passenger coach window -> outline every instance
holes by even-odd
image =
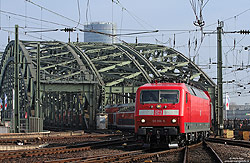
[[[188,103],[188,93],[186,93],[186,103]]]

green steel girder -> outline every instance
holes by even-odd
[[[150,61],[144,57],[144,56],[134,49],[126,44],[120,44],[119,46],[127,51],[132,54],[133,54],[133,55],[140,63],[144,67],[148,69],[148,73],[151,72],[152,72],[152,75],[157,78],[158,77],[162,76],[160,74]]]
[[[94,65],[91,61],[89,57],[82,51],[81,50],[81,49],[73,44],[70,44],[71,47],[74,48],[75,51],[80,55],[81,59],[85,61],[89,67],[92,72],[98,80],[100,85],[103,86],[104,86],[104,82],[101,77],[101,76],[98,71]]]
[[[82,83],[84,82],[78,83],[73,83],[75,82],[67,83],[59,83],[61,82],[48,83],[45,81],[41,81],[41,92],[72,92],[72,93],[75,92],[91,92],[95,91],[91,89],[92,85],[97,84],[97,82],[88,82]]]
[[[176,74],[176,78],[182,79],[185,81],[191,81],[189,82],[195,81],[193,82],[198,81],[205,87],[214,87],[216,86],[214,82],[195,64],[189,59],[185,56],[179,52],[171,48],[166,47],[161,45],[143,44],[130,44],[128,45],[132,47],[138,51],[140,51],[142,55],[144,55],[147,59],[152,60],[152,63],[161,74],[161,75],[166,76],[170,73]],[[162,65],[159,64],[162,63]]]
[[[103,68],[97,71],[99,72],[103,72],[111,70],[119,66],[120,66],[120,67],[125,65],[129,65],[132,61],[128,61],[124,62],[121,61],[121,62],[114,65],[113,65]]]
[[[116,45],[103,44],[97,43],[93,43],[92,42],[93,47],[92,47],[89,46],[89,43],[75,43],[75,45],[81,49],[90,59],[88,62],[91,62],[95,67],[101,76],[105,84],[104,85],[116,84],[124,86],[123,82],[125,78],[131,79],[131,75],[134,79],[136,83],[137,80],[148,82],[150,81],[150,77],[146,75],[148,75],[146,71],[143,72],[144,77],[141,73],[137,73],[144,70],[143,69],[139,63],[134,59],[133,60],[133,56],[123,50],[123,51]],[[96,46],[98,50],[93,50],[94,46],[95,48]],[[147,76],[145,79],[144,75],[145,76]]]

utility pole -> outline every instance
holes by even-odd
[[[36,117],[38,121],[37,125],[38,124],[37,128],[38,132],[44,131],[43,130],[43,114],[41,106],[40,88],[40,43],[38,43],[37,46],[37,68],[36,85],[36,100],[35,117]]]
[[[40,43],[38,43],[37,46],[37,69],[36,84],[36,102],[35,117],[41,118],[39,117],[41,117],[40,106]]]
[[[224,135],[223,134],[223,93],[222,70],[222,39],[221,34],[222,36],[222,30],[224,23],[225,22],[219,21],[218,20],[217,35],[217,81],[218,99],[218,133],[216,133],[220,136]]]
[[[14,55],[14,96],[13,94],[14,98],[13,100],[14,120],[13,125],[14,129],[14,133],[19,133],[20,131],[20,112],[19,95],[20,86],[19,83],[19,64],[20,60],[19,53],[19,48],[18,31],[18,25],[15,25],[15,38]]]
[[[218,25],[216,33],[217,35],[217,87],[216,91],[217,90],[215,94],[217,95],[216,99],[217,103],[215,106],[214,115],[214,124],[215,130],[214,130],[217,135],[222,136],[223,134],[223,125],[224,127],[223,120],[223,86],[222,67],[222,33],[233,33],[246,34],[250,34],[250,30],[229,31],[223,31],[224,22],[222,21],[218,21]],[[215,32],[204,32],[204,34],[215,34]],[[247,50],[247,48],[244,49]]]

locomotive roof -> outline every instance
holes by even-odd
[[[154,86],[161,87],[167,87],[165,86],[172,87],[183,87],[187,85],[184,83],[148,83],[140,87],[150,87]]]

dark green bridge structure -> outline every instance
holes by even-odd
[[[216,105],[216,98],[215,94],[216,86],[212,80],[196,65],[185,56],[179,52],[171,48],[165,46],[152,44],[129,44],[125,43],[117,44],[91,43],[74,42],[68,43],[53,41],[49,42],[29,41],[22,41],[17,39],[8,43],[2,57],[0,68],[0,96],[4,103],[5,93],[7,97],[7,109],[3,109],[1,113],[1,119],[2,123],[9,124],[12,132],[23,132],[42,131],[43,126],[83,129],[94,129],[96,125],[96,115],[103,112],[105,105],[131,103],[135,101],[135,94],[138,87],[146,83],[152,82],[153,79],[164,77],[176,81],[182,81],[201,86],[209,91],[212,99],[214,109]],[[215,108],[214,115],[218,117],[218,112]]]

